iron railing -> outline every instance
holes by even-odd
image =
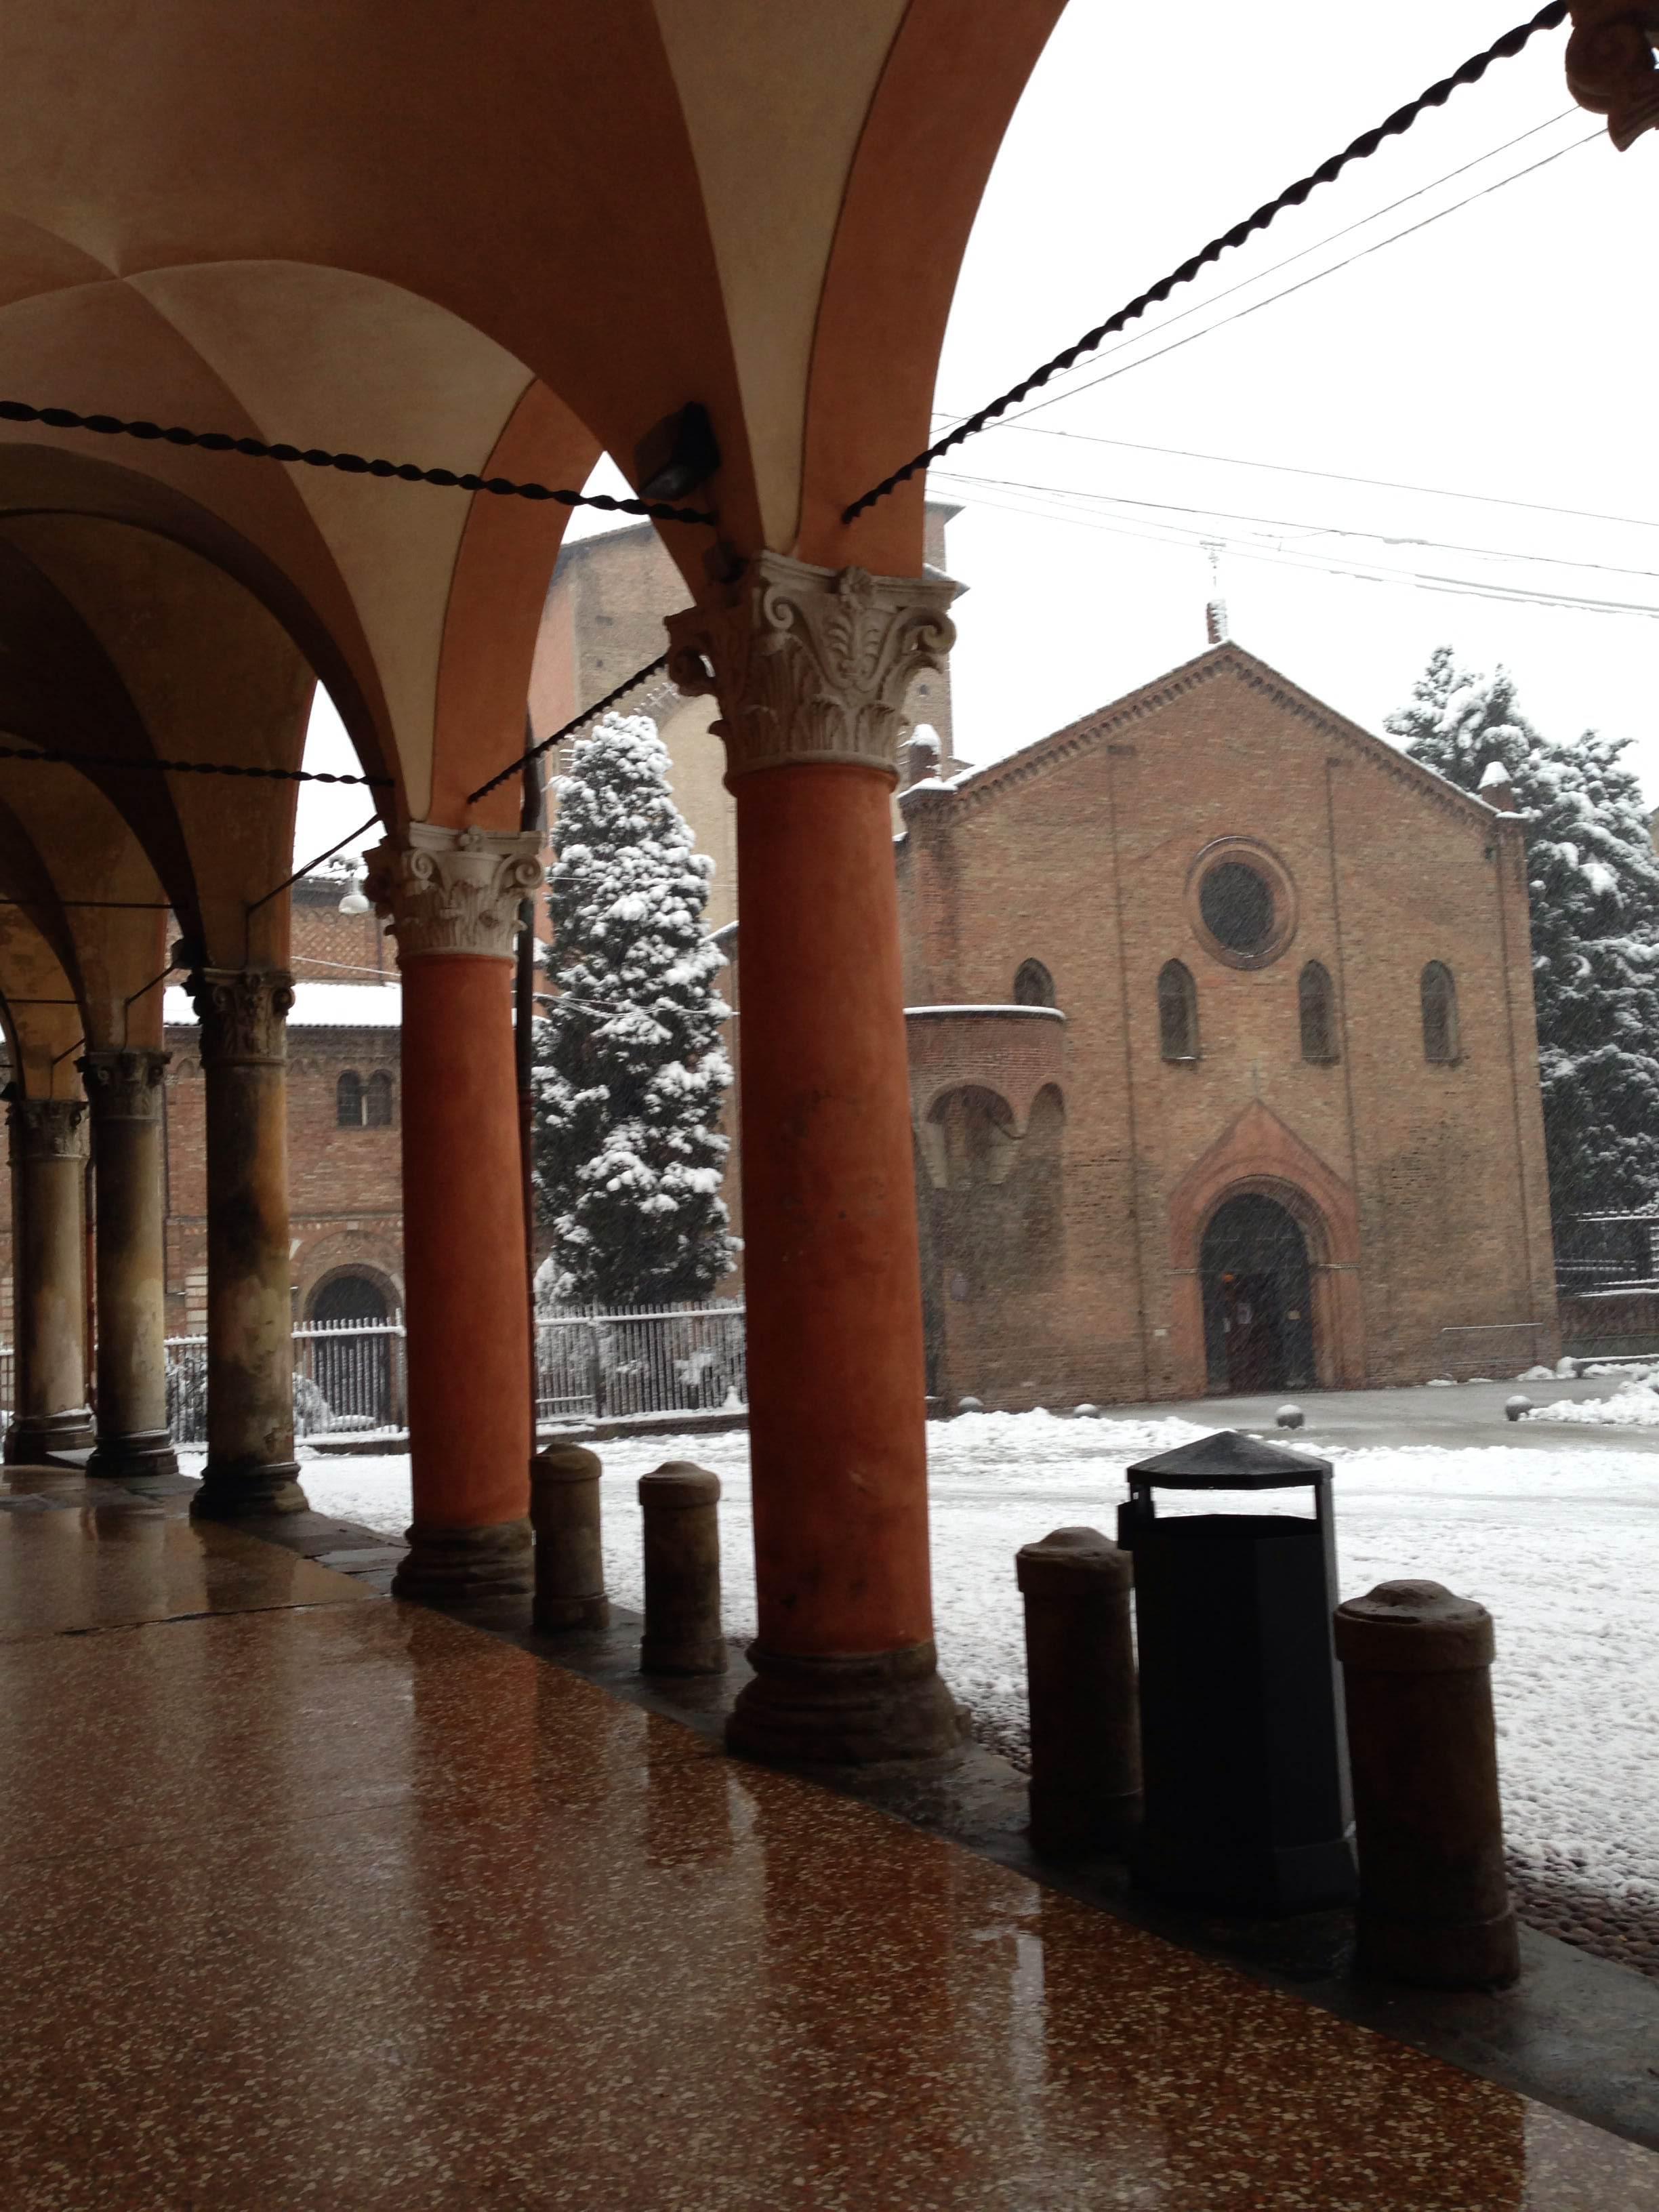
[[[1659,1213],[1625,1212],[1566,1216],[1556,1223],[1554,1237],[1558,1291],[1564,1294],[1583,1294],[1619,1290],[1652,1290],[1659,1286]]]
[[[538,1419],[544,1425],[616,1417],[745,1407],[744,1306],[739,1302],[714,1302],[703,1305],[611,1310],[566,1307],[538,1313],[536,1324]],[[407,1424],[406,1339],[401,1322],[307,1324],[293,1330],[295,1438],[345,1432],[396,1431]],[[207,1341],[203,1335],[167,1340],[168,1418],[176,1445],[203,1446],[207,1437]]]
[[[543,1423],[744,1407],[747,1401],[744,1304],[713,1302],[695,1306],[605,1310],[567,1307],[538,1312],[536,1327],[538,1418]]]
[[[407,1423],[405,1330],[400,1323],[344,1322],[306,1324],[293,1330],[295,1434],[297,1439],[326,1433],[397,1431]],[[175,1445],[204,1445],[207,1439],[207,1340],[199,1334],[167,1340],[168,1419]]]

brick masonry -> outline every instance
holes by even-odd
[[[1043,962],[1066,1018],[1059,1066],[1017,1076],[963,1042],[951,1079],[990,1091],[1007,1116],[1002,1181],[981,1191],[968,1153],[951,1172],[927,1127],[951,1109],[931,1077],[915,1093],[937,1388],[1010,1407],[1199,1395],[1206,1386],[1199,1247],[1207,1222],[1227,1197],[1251,1191],[1279,1199],[1302,1228],[1310,1261],[1316,1379],[1350,1385],[1514,1370],[1556,1352],[1553,1272],[1536,1065],[1522,827],[1454,791],[1230,644],[945,792],[914,795],[898,855],[909,1005],[1008,1002],[1022,962]],[[1218,841],[1231,839],[1277,878],[1290,934],[1267,964],[1240,968],[1218,957],[1197,919],[1194,887]],[[1160,1055],[1158,971],[1177,958],[1195,978],[1200,1051],[1189,1061]],[[1322,1065],[1302,1058],[1297,976],[1315,959],[1334,979],[1340,1054]],[[1425,1057],[1419,979],[1433,959],[1455,973],[1461,1051],[1452,1066]],[[1037,1269],[1010,1188],[1031,1181],[1030,1207],[1050,1219],[1058,1143],[1060,1245]],[[1012,1268],[1000,1279],[979,1216],[1000,1214]]]

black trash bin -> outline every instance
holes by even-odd
[[[1352,1811],[1331,1622],[1337,1596],[1328,1462],[1225,1431],[1129,1468],[1130,1499],[1119,1509],[1119,1542],[1133,1553],[1145,1796],[1145,1821],[1130,1863],[1136,1884],[1173,1902],[1242,1913],[1282,1913],[1345,1902],[1356,1893]],[[1312,1486],[1314,1517],[1227,1513],[1157,1517],[1152,1489],[1252,1491]]]

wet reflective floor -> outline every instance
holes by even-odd
[[[1140,2212],[1330,2212],[1410,2206],[1413,2212],[1659,2212],[1659,2157],[1270,1990],[860,1804],[723,1758],[703,1740],[502,1640],[391,1601],[236,1531],[191,1529],[176,1503],[139,1515],[82,1502],[0,1513],[0,2202],[11,2212],[217,2212],[217,2208],[720,2208],[720,2212],[1127,2207]]]

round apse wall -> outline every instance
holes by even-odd
[[[1296,932],[1297,906],[1294,886],[1281,861],[1266,848],[1244,838],[1224,838],[1207,846],[1194,862],[1188,884],[1188,911],[1196,933],[1212,957],[1229,965],[1244,968],[1263,967],[1281,956]]]

